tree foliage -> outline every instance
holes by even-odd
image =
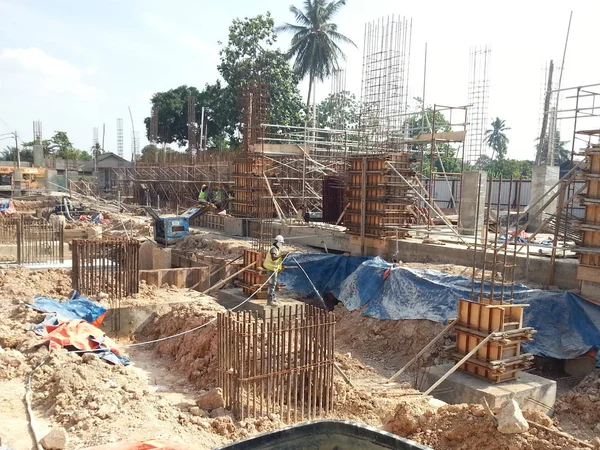
[[[0,161],[16,161],[16,147],[8,146],[0,152]],[[24,148],[19,150],[20,162],[26,162],[33,163],[33,153],[32,149],[28,148]]]
[[[340,44],[349,44],[355,46],[354,42],[339,32],[336,24],[331,22],[344,4],[346,0],[304,0],[303,11],[295,6],[290,6],[290,12],[295,16],[296,24],[285,23],[277,28],[277,32],[289,32],[294,33],[287,56],[290,59],[294,58],[294,71],[303,79],[309,76],[309,85],[307,106],[310,102],[310,96],[315,80],[323,81],[339,68],[339,60],[345,60],[346,56],[340,47]]]
[[[273,47],[277,37],[274,28],[274,22],[269,13],[251,18],[235,19],[229,29],[229,38],[226,45],[221,44],[220,56],[221,62],[218,67],[219,72],[227,84],[228,88],[228,95],[234,99],[227,104],[231,107],[229,118],[237,125],[238,129],[241,122],[241,113],[239,105],[243,90],[257,83],[265,83],[268,97],[268,123],[286,126],[301,126],[304,121],[302,113],[303,107],[298,88],[299,78],[290,68],[285,54]]]
[[[500,119],[497,117],[491,124],[492,128],[487,130],[486,129],[484,142],[492,149],[492,160],[495,154],[500,161],[505,158],[507,151],[507,145],[509,140],[505,133],[507,131],[511,129],[506,126],[505,121]]]
[[[521,177],[525,179],[531,178],[532,174],[533,161],[509,159],[493,159],[486,155],[480,157],[473,167],[473,169],[487,172],[489,176],[499,180],[500,176],[504,179],[517,179]]]
[[[84,150],[75,149],[66,132],[62,131],[56,131],[52,138],[43,140],[40,143],[43,149],[44,157],[57,158],[69,160],[75,160],[88,161],[92,159],[92,155],[88,152]],[[33,146],[37,143],[34,141],[25,143],[23,145],[25,149],[33,151]]]
[[[355,95],[346,90],[335,94],[331,94],[318,105],[317,120],[317,126],[320,128],[328,128],[342,130],[354,130],[358,127],[360,112],[360,104]]]
[[[196,118],[190,122],[200,123],[201,108],[205,107],[205,122],[207,129],[207,148],[226,148],[239,145],[241,132],[241,95],[244,89],[256,83],[265,82],[269,97],[269,123],[292,126],[301,126],[304,122],[301,111],[303,107],[298,89],[299,79],[290,68],[283,53],[272,48],[276,38],[273,21],[268,13],[251,18],[235,19],[229,29],[227,44],[220,43],[220,63],[217,67],[225,83],[218,80],[212,84],[206,84],[202,92],[191,86],[183,86],[164,92],[155,93],[151,99],[153,106],[158,106],[158,142],[165,144],[177,143],[180,147],[187,146],[188,130],[187,106],[189,95],[196,97]],[[146,117],[145,122],[148,137],[150,138],[151,117]]]

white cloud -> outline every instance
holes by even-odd
[[[31,89],[42,88],[46,93],[67,94],[72,94],[83,100],[102,100],[105,96],[103,91],[86,82],[86,78],[95,73],[95,68],[80,68],[67,61],[56,58],[37,48],[5,48],[0,53],[0,71],[7,75],[6,83],[14,84],[16,89]]]

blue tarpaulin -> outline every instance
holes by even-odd
[[[363,263],[371,259],[368,257],[347,257],[342,255],[324,254],[290,254],[285,260],[284,265],[286,268],[279,277],[279,281],[285,285],[286,289],[294,292],[306,297],[312,297],[316,296],[313,287],[307,277],[308,276],[322,297],[331,292],[335,297],[339,297],[339,292],[343,281],[359,267]],[[299,264],[306,272],[306,276],[298,266]]]
[[[42,296],[34,298],[34,303],[28,306],[35,310],[46,313],[55,313],[58,319],[82,319],[89,323],[93,323],[104,314],[106,313],[107,309],[101,305],[91,301],[84,296],[80,296],[76,291],[69,300],[65,302],[60,302],[51,298]]]
[[[451,275],[438,271],[395,267],[378,258],[365,262],[342,283],[338,298],[349,310],[363,308],[362,315],[382,319],[400,320],[405,319],[425,319],[443,323],[457,315],[457,300],[471,298],[471,278]],[[524,350],[539,356],[561,359],[577,358],[594,348],[600,366],[600,306],[595,305],[570,292],[535,290],[517,284],[514,295],[514,302],[529,304],[525,309],[524,324],[537,330],[534,342],[523,344]],[[481,290],[478,282],[475,287],[475,296]],[[483,292],[489,292],[490,286],[486,283]]]
[[[457,302],[460,298],[471,299],[473,281],[469,278],[432,270],[395,267],[379,258],[357,257],[347,257],[339,255],[305,254],[289,256],[283,264],[292,268],[282,271],[280,279],[287,289],[308,298],[315,298],[316,295],[307,275],[323,298],[330,292],[350,310],[362,308],[362,315],[380,319],[402,320],[407,319],[429,320],[442,323],[457,315]],[[600,307],[570,292],[537,290],[516,284],[513,297],[515,302],[529,304],[525,311],[524,322],[526,326],[535,328],[538,332],[534,337],[534,342],[523,344],[524,350],[539,356],[561,359],[569,359],[578,357],[593,349],[600,364]],[[479,294],[481,287],[480,283],[475,283],[474,296]],[[490,285],[486,283],[482,288],[486,294],[490,292]],[[510,297],[509,287],[505,287],[506,297]],[[498,285],[494,293],[499,294]],[[298,265],[306,271],[305,275]]]

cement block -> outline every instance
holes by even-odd
[[[483,404],[483,398],[486,399],[491,408],[499,407],[508,400],[514,399],[523,410],[528,409],[538,410],[545,413],[549,412],[554,405],[556,398],[556,382],[524,372],[519,373],[517,380],[494,384],[470,374],[461,371],[457,371],[452,374],[437,388],[433,391],[432,395],[437,398],[450,404]],[[448,371],[452,368],[453,363],[421,369],[424,378],[422,390],[429,388]]]
[[[243,220],[239,218],[231,217],[224,217],[224,233],[231,236],[237,236],[244,237],[243,228]]]

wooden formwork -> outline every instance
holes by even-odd
[[[581,196],[581,202],[585,207],[585,217],[579,228],[583,235],[581,246],[577,251],[581,254],[577,277],[581,284],[581,292],[584,297],[600,304],[600,145],[596,145],[585,150],[585,154],[588,160],[588,165],[584,175],[587,186],[587,192]]]
[[[386,154],[357,156],[349,158],[347,202],[349,206],[346,212],[344,223],[349,233],[379,238],[395,236],[404,236],[405,232],[399,232],[394,228],[402,228],[407,226],[413,216],[410,206],[414,205],[412,188],[390,167],[389,163],[408,180],[414,173],[410,167],[410,161],[408,153],[388,153]]]
[[[253,298],[260,299],[266,299],[267,295],[268,285],[262,285],[267,281],[268,277],[267,272],[262,267],[264,259],[264,255],[262,251],[245,249],[243,255],[243,266],[246,267],[255,262],[256,264],[251,268],[245,270],[242,274],[242,287],[245,294],[249,296],[254,294]],[[261,289],[257,292],[256,292],[259,288]]]
[[[275,212],[266,184],[263,173],[271,167],[270,161],[260,156],[253,156],[247,155],[237,158],[234,162],[234,172],[233,176],[234,182],[234,200],[230,203],[232,207],[231,214],[237,217],[254,218],[274,218]],[[262,202],[261,199],[268,200]]]
[[[335,319],[333,313],[304,304],[278,307],[278,314],[272,314],[267,317],[261,316],[256,312],[229,312],[219,314],[217,319],[219,383],[222,388],[226,409],[230,409],[239,420],[279,413],[282,421],[289,423],[312,419],[333,411],[334,399],[333,379],[334,363]]]
[[[225,225],[225,216],[217,214],[208,213],[196,217],[191,220],[190,225],[203,227],[219,231],[224,233]]]
[[[516,379],[518,371],[528,368],[534,356],[521,353],[521,342],[531,341],[535,330],[529,327],[523,327],[524,304],[511,304],[504,302],[485,298],[481,298],[479,302],[460,299],[458,306],[458,321],[454,328],[456,332],[456,345],[449,349],[448,354],[450,358],[459,361],[485,339],[491,335],[490,340],[459,368],[459,369],[497,383]]]
[[[101,292],[107,293],[110,298],[123,298],[139,292],[139,252],[140,242],[136,240],[116,239],[92,239],[88,240],[72,240],[72,285],[74,289],[85,295],[96,295]]]

